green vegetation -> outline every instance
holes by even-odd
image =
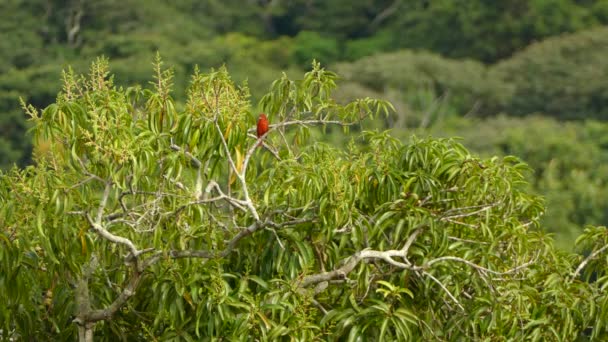
[[[398,83],[400,91],[411,91],[420,87],[431,88],[439,97],[449,90],[450,100],[461,115],[473,109],[484,115],[494,115],[500,111],[520,116],[538,111],[564,119],[593,117],[603,119],[606,114],[606,93],[603,82],[606,30],[598,29],[570,37],[558,37],[539,44],[509,59],[512,54],[543,38],[594,27],[606,22],[607,1],[542,0],[496,3],[484,1],[467,1],[465,7],[450,1],[402,1],[377,0],[373,2],[302,0],[284,2],[200,1],[184,0],[171,2],[134,0],[103,0],[92,2],[45,0],[11,0],[0,3],[0,27],[5,34],[0,42],[0,125],[0,167],[7,168],[13,163],[23,166],[30,162],[29,151],[31,144],[22,138],[26,125],[19,111],[19,96],[40,109],[51,103],[57,91],[60,70],[69,65],[82,73],[91,60],[101,55],[109,57],[122,85],[144,84],[148,83],[148,62],[158,50],[174,68],[179,91],[184,88],[195,64],[205,68],[227,65],[237,81],[247,78],[255,99],[265,92],[264,86],[285,70],[294,75],[314,58],[325,63],[356,61],[344,74],[358,74],[358,68],[366,68],[363,80],[355,80],[375,89]],[[470,58],[485,62],[503,61],[489,70],[478,62],[450,60],[430,53],[406,51],[355,61],[363,57],[404,48],[429,50],[447,57]]]
[[[570,309],[568,300],[580,300],[588,309],[565,311],[556,321],[571,320],[559,327],[558,336],[601,337],[604,318],[594,310],[601,304],[598,290],[603,283],[601,252],[583,264],[584,279],[589,277],[598,283],[579,285],[565,280],[580,264],[581,258],[568,254],[575,251],[588,255],[606,244],[603,228],[591,227],[608,225],[608,0],[447,1],[405,0],[346,1],[348,0],[236,1],[99,0],[99,1],[15,0],[0,1],[0,169],[5,171],[0,201],[25,212],[18,218],[0,217],[0,264],[10,277],[0,273],[0,288],[20,279],[22,287],[32,292],[9,295],[1,301],[23,314],[19,326],[24,331],[36,324],[45,324],[32,329],[34,339],[53,339],[58,330],[72,340],[76,327],[69,324],[74,307],[60,307],[57,304],[74,293],[75,280],[85,272],[81,266],[61,275],[69,282],[58,292],[54,290],[60,275],[27,274],[18,271],[48,269],[53,260],[47,253],[58,248],[50,240],[59,238],[47,232],[22,231],[16,227],[33,227],[37,219],[51,214],[41,212],[52,198],[66,201],[56,211],[66,206],[73,211],[98,209],[102,188],[89,183],[70,188],[83,178],[82,169],[66,164],[97,143],[80,134],[98,134],[100,128],[92,126],[92,117],[105,117],[117,136],[82,161],[98,166],[131,162],[121,171],[103,171],[103,180],[111,173],[118,191],[148,162],[144,159],[181,155],[180,160],[172,160],[174,169],[149,166],[150,175],[136,181],[145,191],[155,191],[154,184],[166,184],[167,178],[160,179],[161,174],[184,184],[196,178],[196,163],[184,151],[190,153],[196,144],[216,144],[218,137],[201,121],[184,122],[185,113],[193,114],[193,79],[219,77],[236,103],[226,104],[233,114],[230,129],[237,132],[225,132],[233,158],[242,158],[247,144],[245,131],[253,127],[253,115],[265,110],[273,123],[282,122],[286,115],[301,114],[312,120],[330,111],[354,125],[320,125],[322,127],[285,126],[284,137],[278,140],[279,130],[270,139],[284,162],[297,155],[298,167],[316,170],[313,165],[323,165],[350,179],[362,175],[348,172],[355,164],[377,172],[364,182],[372,182],[374,177],[387,188],[414,179],[412,166],[401,164],[410,149],[418,149],[439,159],[442,166],[431,170],[427,159],[411,185],[428,178],[427,191],[440,191],[456,179],[446,180],[439,170],[458,166],[463,173],[465,166],[444,165],[445,158],[463,163],[472,158],[492,172],[502,168],[507,186],[490,183],[505,195],[529,196],[539,215],[528,226],[521,208],[501,208],[503,216],[513,215],[526,229],[493,225],[490,235],[472,235],[465,238],[481,242],[484,247],[473,252],[455,248],[465,259],[490,269],[501,267],[501,272],[518,264],[491,264],[493,256],[502,255],[492,248],[505,241],[495,230],[501,229],[523,241],[518,252],[524,257],[531,243],[542,244],[552,259],[551,270],[531,271],[563,282],[561,289],[527,279],[534,299],[519,297],[524,302],[538,303],[541,311],[523,313],[521,306],[508,314],[519,314],[531,321],[516,324],[521,330],[508,332],[514,339],[535,338],[527,328],[546,327],[541,319],[562,309],[547,306],[550,300]],[[280,325],[290,330],[295,322],[313,325],[319,339],[329,331],[338,331],[334,338],[360,334],[379,335],[377,327],[345,323],[339,319],[357,317],[355,321],[374,321],[371,317],[380,317],[361,304],[390,287],[377,279],[396,286],[393,277],[373,261],[381,277],[368,280],[371,297],[362,296],[358,289],[340,287],[339,293],[327,292],[315,299],[321,306],[339,308],[326,316],[312,309],[302,311],[311,316],[294,318],[271,310],[274,315],[261,338]],[[339,266],[361,246],[356,234],[345,234],[356,239],[347,243],[331,234],[332,229],[343,230],[317,221],[312,235],[322,232],[328,244],[319,258],[318,240],[305,241],[306,246],[292,247],[291,251],[316,251],[314,267],[307,255],[290,274],[258,268],[260,260],[247,264],[239,258],[242,254],[226,255],[226,259],[206,261],[242,279],[246,269],[265,281],[272,279],[291,282],[295,272],[304,276]],[[132,298],[118,313],[117,327],[107,322],[95,325],[95,334],[110,339],[123,333],[147,332],[129,338],[157,337],[167,325],[176,328],[175,311],[152,322],[134,318],[140,313],[169,308],[158,306],[164,299],[150,305],[148,294],[159,294],[159,284]],[[293,114],[280,104],[298,88],[298,96],[316,98],[310,84],[289,83],[285,79],[299,77],[315,58],[341,75],[333,81],[340,86],[319,102],[304,104],[319,111],[310,113],[296,105]],[[381,189],[366,188],[356,193],[357,201],[343,204],[364,211],[366,232],[376,229],[391,243],[373,245],[381,240],[369,241],[369,248],[395,248],[398,240],[374,220],[391,210],[380,204],[397,202],[401,193],[389,189],[378,196],[378,203],[367,197]],[[259,239],[270,237],[288,247],[291,241],[302,240],[299,223],[284,230],[270,224],[242,242],[237,249],[255,251]],[[347,106],[358,99],[378,98],[391,102],[389,114],[350,122],[353,108]],[[440,320],[445,326],[429,326],[451,338],[458,338],[449,324],[460,325],[482,309],[476,301],[468,316],[451,311],[458,306],[445,297],[449,310],[423,307],[425,313],[462,320],[458,323]],[[214,164],[209,173],[241,199],[238,179],[227,181],[226,177],[234,178],[225,160],[227,153],[195,156]],[[265,185],[278,186],[266,178],[271,172],[275,178],[286,167],[270,157],[267,149],[255,153],[251,174],[260,176]],[[90,72],[90,82],[101,77],[108,87],[98,94],[87,82],[66,75],[86,74],[91,62],[104,55],[114,76],[112,80]],[[90,259],[102,239],[84,221],[77,223],[79,248],[88,248],[72,266]],[[159,253],[168,249],[222,249],[220,239],[231,239],[233,230],[226,230],[209,245],[200,238],[191,246],[177,244],[176,236],[161,237],[173,245],[152,247]],[[291,197],[311,189],[300,184],[284,194],[273,188],[261,197],[251,197],[256,209],[267,208],[272,198],[296,200]],[[421,309],[418,304],[404,304],[409,294],[399,291],[424,288],[426,295],[433,284],[417,273],[416,287],[390,288],[400,295],[386,301],[400,307]],[[427,208],[426,218],[432,221],[433,209],[438,213],[468,206],[489,189],[472,189],[469,199],[441,197],[455,207]],[[488,315],[476,320],[491,319],[486,325],[460,331],[469,338],[483,339],[503,332]],[[98,293],[93,307],[105,307],[126,278],[118,276],[105,281],[115,285]],[[169,81],[166,72],[151,78],[151,63],[158,52],[170,68],[170,83],[159,89],[159,80]],[[422,321],[429,325],[434,320],[424,318],[401,328],[414,338],[447,339],[449,337],[431,336],[419,329]],[[470,268],[457,268],[440,276],[456,279],[454,283],[444,282],[451,292],[466,291],[468,284],[458,283],[460,272],[470,272]],[[153,107],[182,119],[164,117],[160,124],[143,128],[144,118]],[[50,289],[55,300],[54,311],[64,310],[66,316],[50,318],[42,307],[48,304],[38,295]],[[254,285],[248,308],[261,308],[254,301],[264,301],[272,286]],[[119,255],[98,254],[99,262],[114,270],[125,265]],[[253,222],[250,211],[227,224],[226,215],[217,220],[227,227],[248,226]],[[446,254],[441,251],[419,252],[418,266]],[[180,151],[167,148],[167,133],[188,147]],[[550,289],[570,294],[576,286],[581,291],[572,297],[548,298]],[[23,108],[23,102],[32,105],[25,112],[48,113],[28,122]],[[193,306],[182,292],[185,318],[193,316]],[[472,172],[473,182],[489,179],[484,168]],[[557,247],[563,251],[557,252],[549,241],[551,238],[535,231],[538,223],[543,232],[554,234]],[[65,84],[82,87],[82,94],[66,96]],[[349,192],[327,195],[329,202],[343,202]],[[188,218],[206,229],[217,222],[200,221],[202,216]],[[235,290],[236,282],[215,277],[217,283]],[[16,328],[15,321],[3,318],[3,332]],[[481,216],[467,216],[467,225],[482,225]],[[350,274],[360,284],[362,275],[356,272],[370,272],[366,265]],[[530,171],[515,166],[511,155],[531,166]],[[145,236],[131,236],[139,248],[146,248]],[[78,117],[71,128],[54,120]],[[306,178],[299,168],[286,173],[303,181]],[[137,198],[127,204],[150,205],[149,198]],[[343,179],[322,180],[329,189]],[[227,326],[206,328],[208,337]],[[173,211],[177,202],[162,203],[164,210]],[[375,107],[361,107],[361,117],[375,110]],[[445,227],[452,238],[465,233]],[[249,311],[264,321],[268,312]],[[174,260],[171,273],[186,266]],[[377,158],[365,159],[385,143]],[[432,248],[439,248],[434,239],[442,238],[434,229]],[[398,159],[386,165],[379,162],[391,156]],[[499,215],[495,208],[487,211],[490,219]],[[292,263],[279,253],[281,266]],[[336,168],[323,164],[325,160],[335,160]],[[434,294],[445,295],[448,292],[433,287]],[[37,193],[59,189],[43,198]],[[53,225],[61,226],[75,222],[53,221]],[[104,63],[96,64],[97,70],[107,72]],[[105,93],[107,103],[94,102]],[[309,218],[309,208],[297,214]],[[132,126],[118,127],[114,119]],[[406,335],[392,331],[391,339]],[[354,293],[355,301],[341,296]],[[166,220],[159,212],[153,220]],[[347,208],[333,209],[337,216]],[[582,335],[580,332],[585,323],[589,330]],[[460,304],[472,304],[458,296]],[[32,304],[22,298],[37,298]],[[72,235],[62,235],[64,239],[73,239]],[[134,118],[120,116],[136,113]]]
[[[504,108],[506,112],[516,115],[527,115],[534,112],[540,112],[561,119],[583,119],[588,118],[608,120],[608,86],[605,81],[608,70],[608,61],[605,57],[608,52],[608,26],[594,30],[584,31],[576,34],[549,39],[532,45],[508,60],[498,63],[492,70],[491,78],[502,80],[514,88],[508,103]]]
[[[604,339],[607,333],[606,260],[595,256],[604,253],[608,232],[605,227],[589,227],[576,243],[593,254],[587,258],[557,250],[537,225],[544,210],[541,198],[527,192],[527,166],[515,157],[480,159],[452,139],[411,139],[403,144],[385,132],[359,132],[345,149],[310,140],[312,126],[355,126],[391,109],[386,102],[366,98],[339,106],[332,99],[336,76],[315,64],[302,80],[294,81],[285,76],[275,82],[259,104],[274,122],[268,135],[256,139],[248,87],[235,85],[224,68],[207,74],[194,71],[183,110],[173,100],[173,74],[157,60],[154,86],[147,88],[116,88],[104,58],[92,65],[88,78],[65,72],[63,89],[56,101],[41,112],[28,105],[25,110],[32,117],[36,142],[50,142],[47,153],[37,155],[36,164],[23,170],[15,169],[0,176],[1,259],[0,268],[0,337],[33,340],[126,340],[209,340],[215,338],[273,340],[284,338],[307,340],[373,339],[378,340],[477,340],[502,338],[546,340]]]
[[[402,51],[363,58],[355,62],[337,65],[337,70],[347,81],[359,83],[376,91],[381,91],[389,87],[406,96],[411,96],[425,90],[430,92],[434,98],[448,96],[447,103],[460,114],[465,114],[472,109],[482,113],[493,114],[504,106],[509,97],[509,87],[506,83],[488,76],[488,68],[478,62],[471,60],[457,60],[447,59],[433,53],[425,52]]]
[[[535,193],[542,194],[545,199],[547,211],[542,220],[543,229],[557,234],[558,245],[565,249],[571,249],[574,241],[585,225],[608,221],[606,207],[603,203],[608,195],[608,125],[602,122],[590,121],[584,123],[570,122],[560,122],[554,119],[538,116],[519,118],[501,116],[486,120],[472,119],[452,119],[437,124],[430,131],[436,136],[463,136],[463,144],[485,156],[504,155],[515,155],[526,161],[531,167],[533,171],[528,178]]]
[[[398,46],[410,48],[423,48],[438,52],[446,56],[458,58],[468,57],[487,62],[494,62],[506,58],[531,43],[556,34],[579,31],[605,23],[605,1],[537,0],[513,0],[497,2],[489,1],[452,1],[448,0],[430,1],[407,1],[402,15],[396,17],[395,27],[398,31],[407,33],[398,36]]]

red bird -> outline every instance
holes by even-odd
[[[269,122],[267,116],[263,113],[261,113],[258,119],[257,126],[257,136],[259,140],[263,135],[267,133],[269,129]],[[262,141],[258,142],[258,146],[262,146]]]

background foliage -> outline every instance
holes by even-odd
[[[530,165],[534,171],[524,173],[531,193],[543,196],[546,208],[540,222],[544,230],[555,233],[558,247],[572,251],[576,237],[581,235],[580,250],[600,249],[605,238],[600,228],[582,229],[587,225],[606,225],[606,129],[607,87],[608,69],[606,65],[608,0],[465,1],[409,1],[401,0],[347,1],[296,0],[282,1],[104,0],[95,1],[7,0],[0,2],[0,169],[9,170],[15,163],[20,169],[33,164],[32,149],[40,156],[50,152],[52,142],[40,139],[35,145],[25,132],[32,127],[21,107],[20,99],[40,109],[58,101],[57,95],[61,88],[62,71],[70,67],[77,73],[86,73],[92,60],[101,55],[109,57],[111,70],[115,71],[114,85],[147,87],[153,81],[149,66],[158,50],[173,71],[171,96],[176,110],[186,110],[188,84],[197,64],[202,71],[227,66],[235,83],[246,80],[251,97],[251,113],[265,109],[258,102],[268,91],[268,86],[284,72],[289,76],[300,75],[314,57],[338,71],[340,76],[334,98],[337,104],[346,104],[358,98],[372,97],[390,100],[395,110],[388,115],[350,128],[352,132],[390,128],[394,137],[406,142],[412,135],[458,137],[466,148],[485,157],[515,155]],[[308,132],[314,139],[336,147],[346,147],[352,139],[334,126]],[[14,267],[37,265],[34,253],[11,260]],[[30,287],[31,294],[8,292],[19,298],[32,298],[54,282],[50,281],[40,288]],[[598,270],[602,268],[593,261],[583,271]],[[24,276],[22,284],[33,284],[35,276]],[[14,231],[4,226],[10,240]],[[354,142],[368,144],[368,140],[360,138]],[[603,279],[601,270],[592,279]]]

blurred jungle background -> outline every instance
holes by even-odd
[[[19,98],[40,108],[53,102],[61,84],[61,71],[69,66],[84,73],[95,56],[109,56],[117,84],[149,86],[153,58],[158,50],[168,66],[175,68],[175,99],[182,102],[189,75],[197,64],[203,71],[225,64],[237,82],[246,81],[255,102],[282,73],[298,75],[315,59],[340,76],[338,101],[367,96],[391,100],[396,110],[387,118],[358,129],[391,129],[399,139],[413,135],[461,137],[467,147],[483,156],[515,155],[532,166],[528,176],[535,191],[545,197],[548,207],[543,226],[555,235],[559,246],[569,249],[585,224],[608,225],[608,14],[608,0],[220,0],[0,0],[0,169],[31,164],[32,150],[46,148],[32,145],[26,118],[21,108]],[[345,142],[327,130],[322,138],[339,145]]]

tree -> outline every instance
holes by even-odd
[[[259,104],[271,120],[270,132],[258,140],[246,86],[235,86],[224,68],[205,74],[194,72],[183,109],[175,106],[171,95],[172,73],[155,60],[155,81],[151,89],[114,87],[107,60],[99,59],[86,78],[65,71],[63,89],[56,102],[41,111],[25,106],[34,124],[35,140],[50,142],[49,152],[35,156],[38,163],[23,170],[14,169],[0,177],[0,322],[2,338],[47,339],[114,340],[210,340],[214,338],[272,340],[289,337],[302,340],[370,338],[376,340],[437,339],[441,340],[506,338],[521,339],[575,339],[594,323],[593,338],[606,333],[604,324],[597,321],[606,306],[598,286],[580,280],[601,269],[606,228],[590,228],[580,242],[594,252],[580,264],[580,258],[554,249],[551,238],[538,229],[537,223],[544,210],[541,199],[527,193],[523,175],[527,167],[513,157],[480,160],[453,140],[417,139],[402,144],[387,133],[360,132],[345,150],[310,140],[312,128],[335,125],[359,131],[367,119],[387,111],[390,104],[369,98],[338,106],[331,98],[336,76],[315,64],[301,81],[279,78]]]
[[[599,25],[596,17],[602,16],[590,8],[592,4],[585,4],[581,1],[563,0],[514,0],[498,2],[483,0],[460,2],[440,0],[436,1],[417,0],[405,2],[398,8],[403,15],[393,16],[387,26],[395,35],[396,45],[405,48],[428,49],[451,58],[472,58],[488,63],[493,63],[506,58],[533,42],[547,37],[589,28]]]
[[[608,142],[608,124],[592,120],[563,122],[544,116],[515,117],[503,115],[481,119],[452,117],[438,121],[428,130],[429,134],[440,137],[459,136],[469,149],[484,156],[500,155],[516,155],[528,164],[534,171],[526,177],[531,186],[531,191],[542,195],[548,209],[541,221],[544,230],[555,234],[556,247],[571,251],[574,247],[573,243],[587,225],[600,225],[608,222],[608,207],[604,200],[608,194],[608,151],[604,148]],[[399,137],[399,132],[392,132]]]
[[[512,85],[504,111],[510,114],[524,116],[537,111],[563,120],[580,120],[589,119],[606,120],[608,116],[608,89],[603,80],[608,74],[608,64],[604,56],[608,50],[608,28],[604,27],[551,38],[531,45],[511,58],[495,65],[490,69],[489,78]]]
[[[429,52],[403,50],[403,51],[379,54],[363,58],[351,63],[341,63],[336,66],[339,73],[348,81],[356,82],[377,91],[393,90],[405,97],[413,97],[423,91],[428,92],[436,98],[454,108],[459,115],[472,114],[478,116],[486,116],[495,115],[509,99],[508,93],[511,89],[511,85],[497,78],[488,77],[488,68],[482,64],[473,60],[456,60],[445,58]],[[403,116],[409,114],[407,110],[396,114]]]

